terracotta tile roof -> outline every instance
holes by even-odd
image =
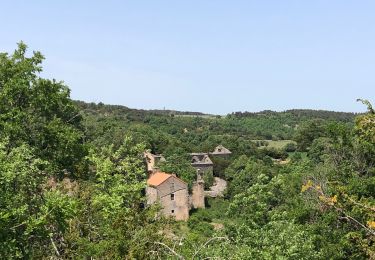
[[[157,186],[161,184],[169,178],[173,176],[173,175],[162,172],[158,172],[150,176],[148,180],[147,179],[147,184],[150,186]]]

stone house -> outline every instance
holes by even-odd
[[[207,172],[213,174],[213,163],[208,154],[206,153],[191,153],[190,155],[192,156],[191,163],[191,164],[196,170],[202,172],[200,173]]]
[[[161,212],[165,216],[169,217],[173,217],[177,220],[182,220],[186,221],[189,217],[189,200],[188,185],[183,181],[179,178],[172,174],[168,174],[163,172],[156,172],[150,176],[147,181],[147,186],[146,190],[147,202],[148,205],[153,204],[159,202],[162,208]]]
[[[146,151],[145,153],[144,151],[144,156],[148,173],[151,174],[152,174],[159,171],[159,169],[158,165],[160,162],[164,162],[166,161],[164,157],[161,155],[157,155],[153,154],[150,152]]]
[[[147,203],[149,205],[159,202],[162,208],[161,212],[164,216],[173,217],[177,220],[182,220],[186,221],[189,217],[189,210],[192,208],[205,208],[205,181],[203,180],[203,176],[211,176],[213,179],[213,168],[214,164],[210,158],[211,155],[225,157],[230,155],[231,153],[228,149],[221,145],[218,145],[212,153],[191,153],[191,164],[196,170],[197,174],[197,178],[192,187],[192,193],[189,195],[188,185],[174,174],[170,174],[159,171],[158,163],[166,160],[162,155],[155,155],[149,152],[145,152],[144,156],[149,176],[146,189]]]
[[[216,147],[213,152],[209,153],[211,154],[209,155],[218,156],[226,157],[232,154],[232,152],[228,149],[221,145],[220,145]]]

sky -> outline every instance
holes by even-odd
[[[71,88],[71,98],[91,102],[100,102],[144,109],[168,109],[223,114],[239,111],[284,110],[298,108],[356,112],[362,112],[367,109],[355,100],[362,97],[375,103],[375,1],[323,0],[306,1],[272,0],[182,0],[84,1],[0,0],[0,52],[12,52],[16,47],[16,43],[22,40],[33,50],[41,51],[45,57],[42,76],[63,81]]]

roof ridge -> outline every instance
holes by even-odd
[[[164,172],[157,172],[153,174],[148,178],[147,183],[150,186],[158,186],[165,182],[167,180],[171,177],[177,178],[177,179],[186,184],[187,183],[173,174],[166,173]]]

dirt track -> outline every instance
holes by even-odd
[[[223,197],[225,189],[227,188],[227,182],[221,178],[215,177],[214,185],[210,187],[210,189],[209,191],[205,191],[205,196],[210,197]]]

